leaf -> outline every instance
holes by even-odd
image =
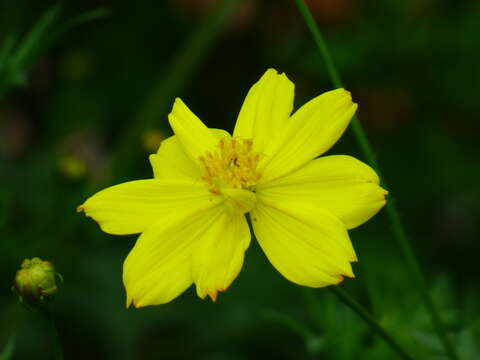
[[[30,64],[37,55],[42,47],[42,41],[46,36],[47,31],[49,28],[55,21],[58,17],[61,9],[59,5],[55,5],[48,9],[45,13],[35,24],[31,30],[26,34],[10,63],[12,71],[21,71]]]
[[[472,326],[463,329],[459,334],[457,341],[457,346],[459,350],[462,359],[469,360],[474,360],[478,358],[478,354],[480,354],[480,343],[475,333],[475,328],[479,329],[478,326]]]
[[[47,44],[50,44],[54,42],[64,34],[73,29],[86,23],[106,17],[110,15],[110,10],[106,8],[99,8],[94,10],[86,12],[75,17],[69,20],[57,28],[55,32],[50,37]]]
[[[15,335],[12,335],[9,339],[5,347],[1,353],[0,354],[0,360],[11,360],[12,358],[13,353],[15,345]]]
[[[28,69],[36,59],[64,34],[74,28],[88,22],[107,16],[109,13],[108,9],[102,8],[96,9],[76,16],[55,28],[53,25],[58,19],[61,11],[61,5],[55,5],[48,9],[40,19],[36,22],[32,28],[23,38],[15,51],[13,48],[15,41],[15,36],[11,35],[7,36],[5,41],[0,47],[0,98],[12,87],[21,86],[25,84],[26,80],[26,73]]]

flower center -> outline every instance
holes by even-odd
[[[241,139],[233,138],[231,139],[221,139],[216,149],[201,156],[199,158],[203,168],[203,173],[201,179],[207,183],[209,187],[209,191],[215,194],[220,194],[220,187],[225,186],[236,189],[251,189],[261,177],[261,173],[257,170],[257,166],[260,159],[261,155],[252,150],[253,142],[251,139]]]

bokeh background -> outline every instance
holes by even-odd
[[[53,355],[49,328],[40,315],[21,306],[10,291],[11,282],[23,258],[37,256],[52,261],[65,279],[54,305],[66,359],[203,359],[207,360],[273,359],[397,359],[396,355],[349,309],[327,289],[303,289],[280,277],[253,241],[241,273],[228,291],[221,294],[216,304],[198,299],[192,288],[170,304],[142,309],[125,309],[125,296],[121,280],[122,264],[137,236],[116,237],[101,232],[95,222],[74,211],[77,205],[99,189],[124,181],[152,177],[147,155],[155,152],[161,139],[171,134],[166,118],[175,97],[179,96],[211,127],[232,128],[246,92],[269,66],[287,73],[296,85],[296,107],[332,87],[323,63],[293,1],[140,0],[136,1],[68,0],[58,10],[49,1],[0,1],[0,50],[14,44],[0,71],[0,352],[10,344],[14,359],[51,359]],[[479,359],[480,344],[478,268],[480,177],[478,134],[480,130],[480,2],[473,0],[310,0],[309,5],[328,42],[336,64],[359,107],[359,115],[375,151],[425,273],[431,292],[463,359]],[[357,279],[347,279],[341,286],[355,296],[417,359],[441,359],[445,358],[383,211],[370,222],[350,233],[360,261],[354,267]],[[364,159],[349,129],[330,153],[345,153]],[[23,44],[25,54],[17,55]]]

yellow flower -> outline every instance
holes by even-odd
[[[270,68],[249,91],[242,107],[232,136],[223,130],[208,128],[177,98],[168,119],[175,135],[163,141],[157,153],[149,156],[155,178],[129,182],[107,188],[88,199],[79,209],[98,222],[103,231],[116,235],[142,233],[124,263],[123,279],[127,294],[127,306],[132,304],[137,307],[166,303],[177,297],[194,283],[199,297],[204,298],[208,295],[215,301],[218,291],[225,291],[240,272],[251,235],[246,218],[248,213],[257,240],[271,263],[285,278],[299,285],[321,287],[339,283],[345,276],[354,277],[350,263],[357,259],[346,230],[360,225],[377,213],[385,203],[385,191],[380,187],[378,175],[367,165],[347,155],[319,156],[328,150],[344,132],[357,108],[347,90],[338,89],[324,93],[308,102],[293,114],[294,84],[284,75]]]

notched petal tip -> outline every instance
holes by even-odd
[[[273,68],[269,68],[265,71],[264,76],[267,75],[271,76],[273,75],[277,75],[278,73],[278,71],[276,69],[272,67]]]
[[[200,299],[205,300],[208,296],[214,304],[215,302],[216,304],[219,294],[224,292],[228,290],[229,286],[226,286],[226,287],[213,290],[209,290],[209,291],[205,293],[201,292],[200,294],[197,290],[197,295]]]
[[[219,294],[226,291],[228,288],[227,286],[226,288],[218,289],[210,292],[201,299],[204,299],[208,295],[212,301],[212,302],[216,303],[217,299]]]
[[[280,72],[274,68],[269,68],[262,76],[257,84],[262,83],[268,82],[268,83],[272,82],[285,81],[292,84],[293,85],[290,80],[287,76],[285,72]]]
[[[84,204],[77,206],[76,211],[78,213],[85,212],[85,208]]]
[[[135,297],[130,298],[129,299],[127,294],[127,299],[126,306],[127,310],[130,306],[132,306],[136,309],[139,309],[148,306],[157,305],[159,304],[153,303],[142,302],[142,298],[133,298]]]
[[[277,80],[281,78],[283,80],[287,80],[289,83],[290,81],[285,72],[281,72],[277,70],[274,68],[269,68],[263,75],[260,81],[263,79],[264,80]]]
[[[348,264],[344,270],[340,273],[337,275],[341,277],[355,278],[355,276],[353,272],[353,270],[351,266],[351,262],[354,262],[349,260],[348,263]]]
[[[343,277],[347,277],[352,279],[356,278],[355,273],[354,275],[353,271],[347,274],[343,274]]]
[[[339,274],[339,277],[336,283],[333,284],[331,284],[335,286],[340,284],[341,283],[346,279],[344,278],[350,278],[352,279],[356,278],[355,274],[352,272],[351,272],[347,274]]]
[[[352,111],[354,112],[358,109],[358,105],[355,101],[354,103],[351,92],[343,88],[338,88],[330,91],[328,92],[332,95],[337,95],[338,97],[338,101],[343,104]]]
[[[145,307],[149,305],[152,305],[150,304],[143,304],[139,302],[137,302],[134,300],[133,299],[132,304],[135,309],[139,309]]]
[[[350,99],[352,98],[351,93],[350,91],[345,89],[346,88],[338,88],[331,91],[333,91],[340,92],[338,93],[343,92],[344,96],[349,97]]]
[[[216,291],[214,292],[208,293],[208,295],[212,301],[212,302],[216,303],[218,292]]]

